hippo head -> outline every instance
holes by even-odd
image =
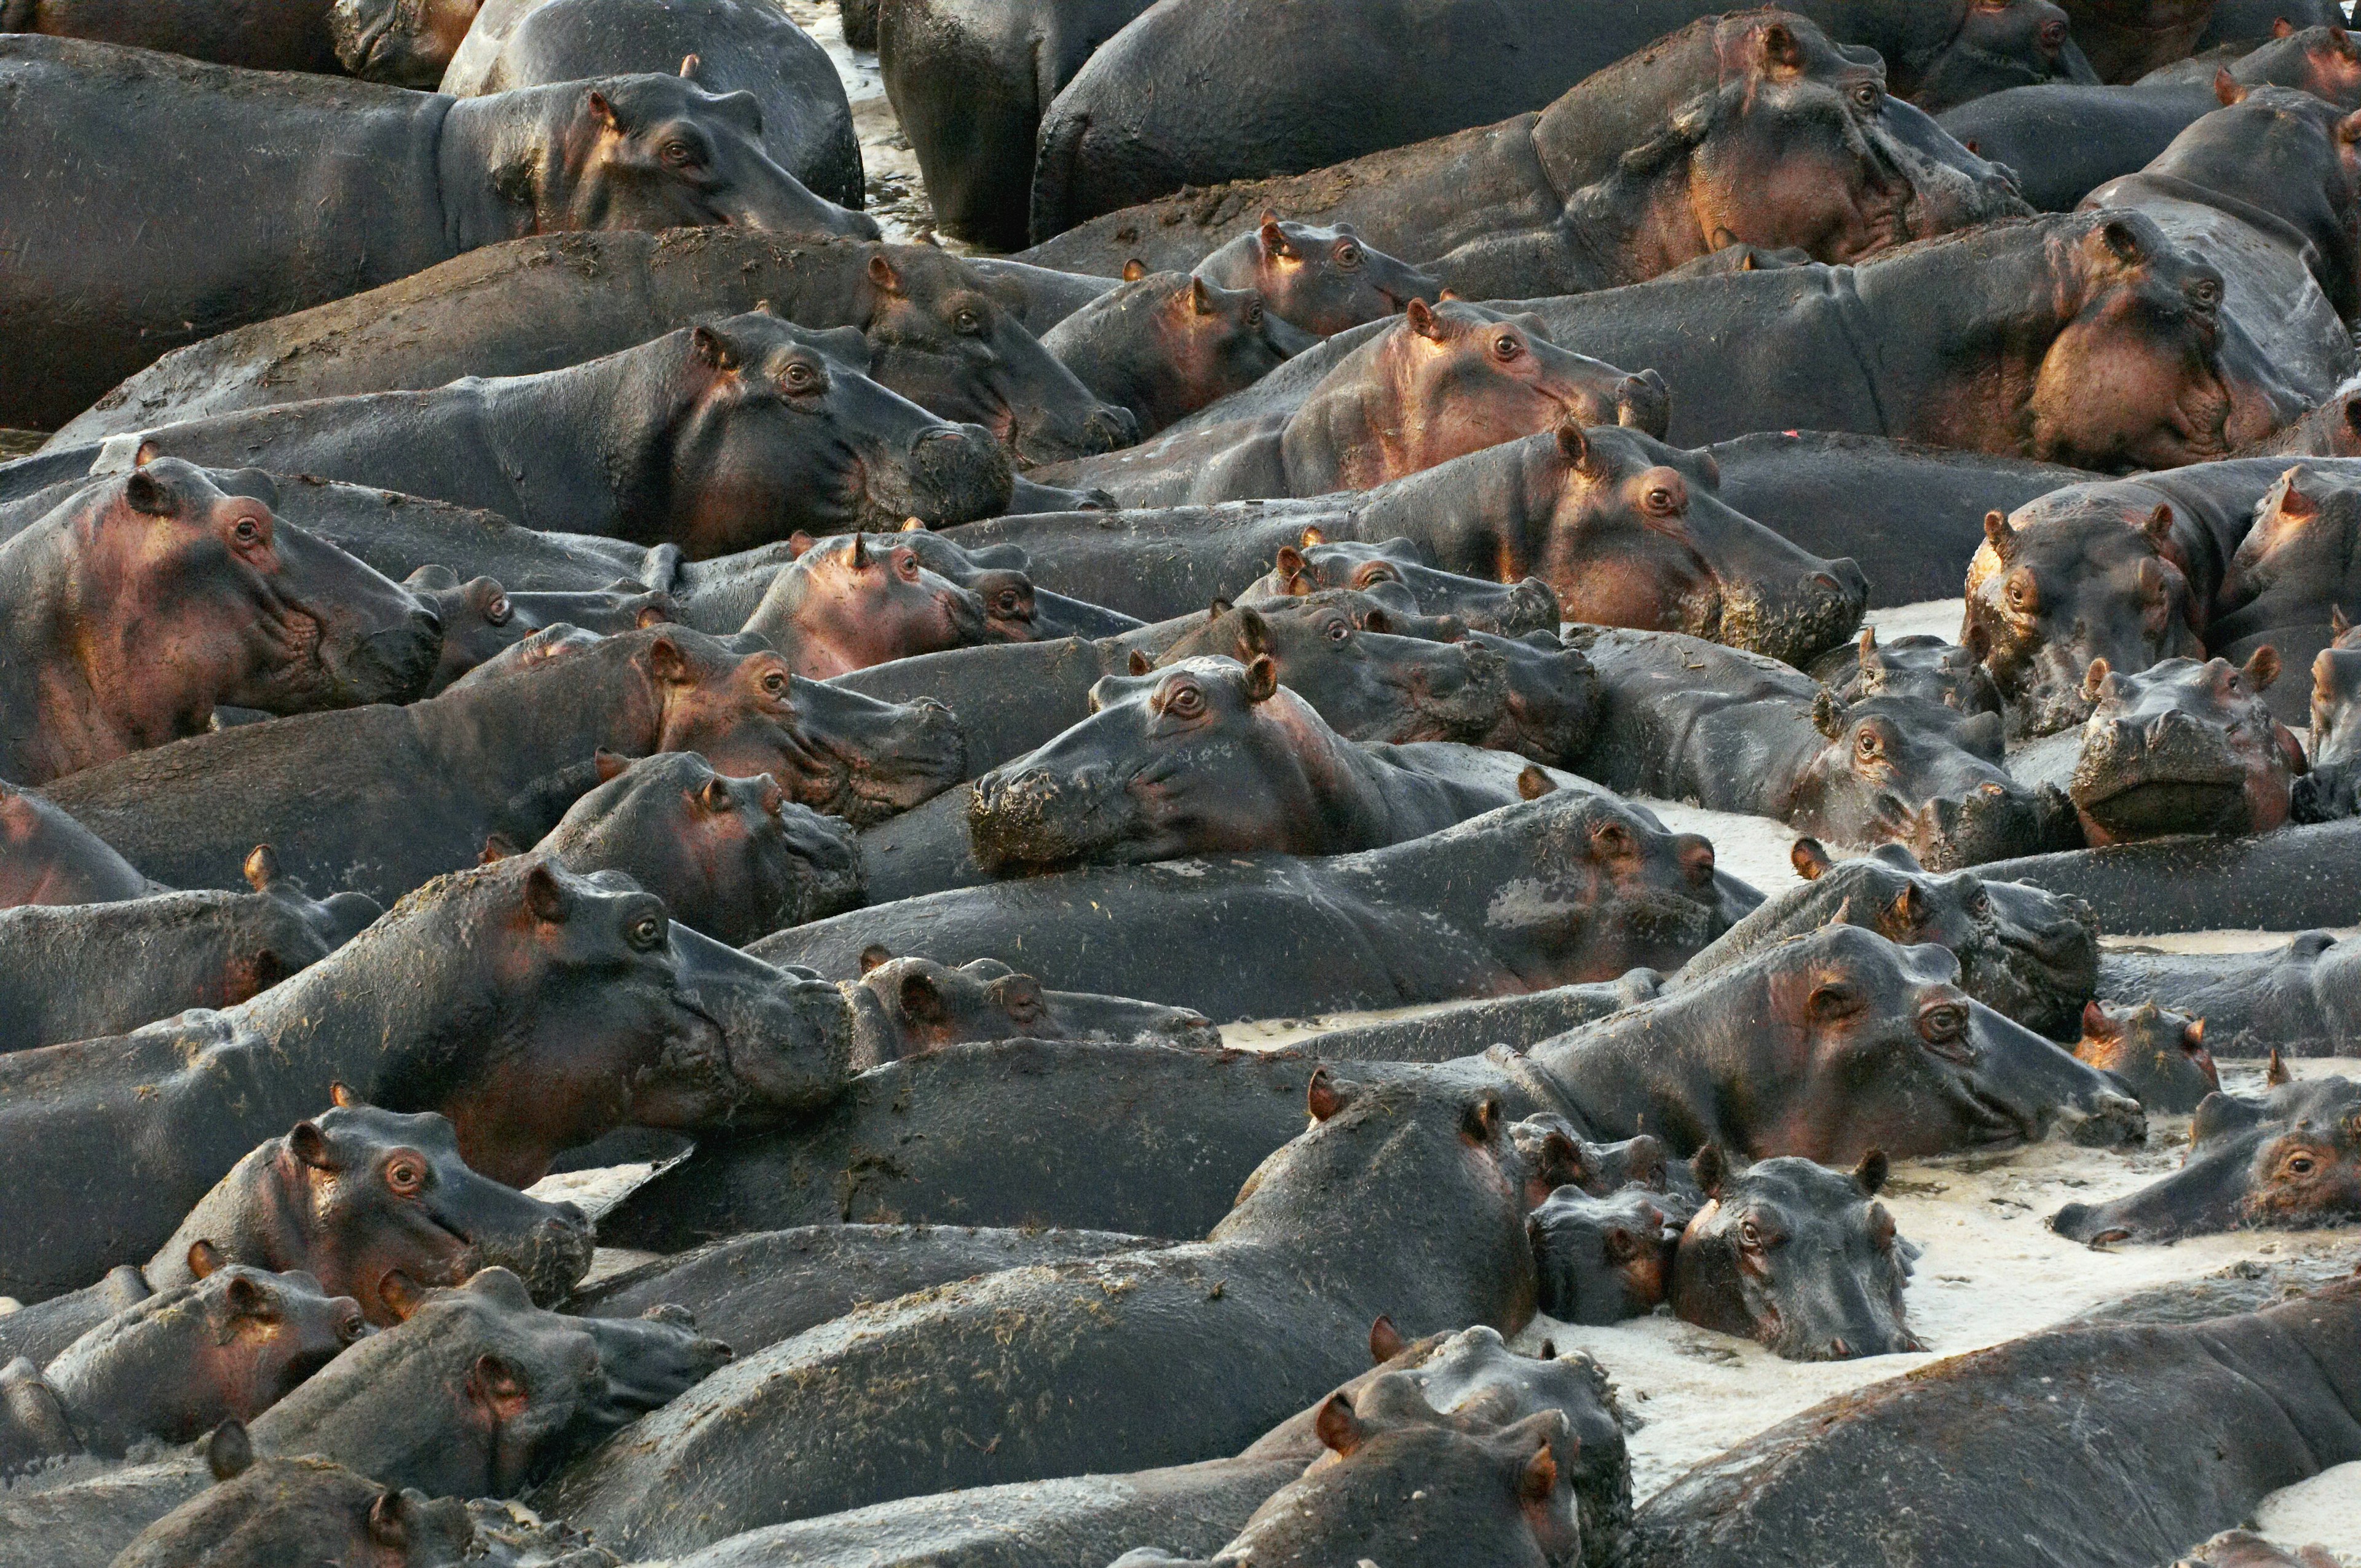
[[[1966,647],[1929,635],[1909,635],[1881,644],[1873,628],[1864,627],[1855,646],[1835,650],[1812,665],[1811,673],[1825,683],[1840,701],[1850,703],[1872,696],[1910,698],[1940,704],[1969,717],[2004,712],[2001,697],[1989,672]]]
[[[140,1533],[115,1562],[121,1568],[181,1568],[198,1563],[212,1568],[264,1568],[272,1563],[368,1563],[372,1568],[445,1568],[477,1556],[482,1543],[466,1506],[455,1497],[431,1498],[414,1487],[390,1487],[319,1456],[255,1459],[245,1427],[227,1421],[209,1435],[204,1454],[215,1484],[178,1506]]]
[[[2203,655],[2192,618],[2199,613],[2173,543],[2174,515],[2169,503],[2142,506],[2149,492],[2100,486],[2039,498],[2008,519],[1995,510],[1985,519],[1986,543],[1970,564],[1961,642],[1986,666],[2003,697],[2012,732],[2035,737],[2068,729],[2090,717],[2093,694],[2086,689],[2088,670],[2097,659],[2117,671],[2139,671],[2166,659]]]
[[[967,814],[970,841],[979,865],[997,876],[1090,863],[1145,862],[1224,852],[1329,853],[1359,837],[1353,829],[1370,806],[1341,739],[1309,703],[1279,684],[1275,662],[1261,654],[1247,664],[1216,655],[1184,659],[1138,675],[1104,677],[1092,687],[1089,716],[1033,751],[995,767],[974,783]]]
[[[1917,82],[1911,100],[1927,114],[1937,115],[1971,100],[2016,86],[2072,78],[2074,73],[2065,61],[2070,35],[2069,15],[2051,0],[1954,0],[1953,12],[1965,11],[1955,34],[1927,59],[1911,61]]]
[[[2356,705],[2361,703],[2361,644],[2360,639],[2351,638],[2349,628],[2340,628],[2336,645],[2322,651],[2314,659],[2311,705],[2310,755],[2314,767],[2345,761],[2361,753],[2361,723],[2356,723]]]
[[[1629,1188],[1667,1197],[1666,1212],[1685,1215],[1696,1207],[1697,1197],[1686,1166],[1674,1160],[1663,1141],[1649,1133],[1610,1143],[1591,1143],[1564,1116],[1545,1112],[1511,1124],[1511,1139],[1525,1165],[1529,1203],[1537,1208],[1561,1188],[1574,1188],[1595,1198],[1609,1198]]]
[[[2046,241],[2063,323],[2041,360],[2029,402],[2029,456],[2101,472],[2170,467],[2214,460],[2263,439],[2301,415],[2310,405],[2279,381],[2256,344],[2223,308],[2224,282],[2219,270],[2177,246],[2143,213],[2108,208],[2059,226]]]
[[[877,380],[949,421],[983,426],[1024,466],[1039,466],[1105,452],[1134,444],[1140,434],[1132,413],[1098,399],[961,265],[944,254],[917,247],[880,248],[869,258],[865,275],[876,299],[865,334],[872,354],[870,372]]]
[[[985,603],[977,593],[928,569],[914,545],[892,535],[873,541],[862,532],[805,547],[787,567],[777,573],[742,630],[759,634],[781,649],[798,675],[824,679],[900,658],[1001,640],[989,632]],[[1030,584],[1018,574],[1009,575],[1030,599]]]
[[[985,639],[990,641],[1031,642],[1070,633],[1059,627],[1055,614],[1045,620],[1032,580],[1027,574],[1025,552],[1014,545],[983,546],[972,551],[913,518],[905,521],[895,543],[913,548],[922,567],[974,593],[983,607]]]
[[[82,1442],[95,1452],[116,1454],[143,1437],[175,1443],[192,1442],[225,1420],[251,1420],[369,1332],[357,1300],[325,1294],[310,1274],[280,1273],[223,1263],[210,1244],[199,1240],[187,1261],[195,1282],[162,1290],[116,1313],[62,1350],[43,1371],[75,1415]]]
[[[2279,674],[2279,654],[2266,643],[2241,668],[2223,660],[2171,659],[2131,675],[2114,674],[2101,659],[2089,666],[2085,692],[2093,704],[2069,791],[2090,844],[2099,846],[2175,833],[2243,833],[2267,831],[2288,821],[2291,784],[2306,764],[2301,743],[2272,715],[2261,694]]]
[[[199,1005],[225,1007],[242,1003],[329,954],[358,934],[383,913],[375,900],[356,892],[339,893],[324,901],[312,898],[301,881],[282,872],[271,846],[259,844],[249,854],[243,868],[253,895],[193,894],[185,897],[220,897],[236,910],[224,932],[228,949],[224,953],[219,1000],[204,1000]]]
[[[2221,1091],[2218,1072],[2204,1042],[2204,1020],[2159,1008],[2153,1001],[2127,1008],[2092,1001],[2086,1003],[2081,1021],[2081,1038],[2073,1048],[2078,1058],[2115,1076],[2151,1112],[2174,1115],[2192,1112],[2207,1095]]]
[[[1160,667],[1207,655],[1226,657],[1247,668],[1267,658],[1278,683],[1301,697],[1339,734],[1356,740],[1478,742],[1504,720],[1509,698],[1506,663],[1497,652],[1466,642],[1441,643],[1359,627],[1347,606],[1301,600],[1260,609],[1216,604],[1207,620],[1172,646],[1157,663]]]
[[[677,608],[670,595],[626,578],[603,590],[509,594],[499,581],[485,576],[463,581],[448,567],[430,564],[414,571],[402,583],[434,611],[443,625],[442,657],[423,694],[433,696],[531,635],[560,622],[607,634],[679,620]]]
[[[2217,1092],[2197,1107],[2183,1168],[2161,1180],[2103,1205],[2068,1204],[2050,1219],[2051,1228],[2065,1237],[2096,1245],[2123,1241],[2162,1242],[2184,1236],[2257,1227],[2310,1228],[2361,1219],[2361,1084],[2340,1077],[2296,1083],[2279,1080],[2260,1104]]]
[[[1526,1225],[1539,1268],[1542,1311],[1563,1321],[1598,1326],[1649,1314],[1666,1299],[1674,1249],[1689,1212],[1688,1206],[1634,1186],[1604,1197],[1592,1196],[1575,1185],[1556,1190],[1529,1216]]]
[[[1919,1248],[1898,1236],[1893,1217],[1874,1198],[1888,1176],[1888,1157],[1872,1148],[1849,1174],[1794,1157],[1770,1158],[1733,1171],[1716,1146],[1708,1145],[1692,1163],[1706,1201],[1679,1239],[1670,1295],[1675,1314],[1690,1322],[1756,1341],[1789,1360],[1831,1360],[1925,1350],[1905,1321],[1905,1289]]]
[[[1398,325],[1339,364],[1309,396],[1304,412],[1290,424],[1283,444],[1323,424],[1315,411],[1327,397],[1371,402],[1370,439],[1342,456],[1340,488],[1366,489],[1492,445],[1554,428],[1564,422],[1625,424],[1661,437],[1669,420],[1669,399],[1654,371],[1634,375],[1551,344],[1538,316],[1514,315],[1454,300],[1433,308],[1414,298]]]
[[[856,1017],[856,1056],[862,1068],[959,1044],[1019,1038],[1159,1043],[1200,1047],[1219,1046],[1215,1027],[1194,1011],[1116,997],[1047,990],[1035,979],[992,959],[977,959],[955,968],[916,957],[888,959],[877,948],[863,955],[863,978],[845,989],[852,995]]]
[[[0,908],[31,905],[63,905],[110,902],[140,897],[158,890],[126,860],[71,816],[44,798],[0,780]]]
[[[2268,60],[2268,81],[2299,89],[2332,104],[2345,105],[2361,102],[2361,49],[2344,27],[2333,26],[2297,28],[2281,17],[2273,23],[2272,41],[2240,62],[2242,67]]]
[[[754,639],[725,641],[677,627],[617,638],[649,679],[663,712],[654,751],[700,752],[719,772],[739,778],[768,773],[797,802],[862,827],[915,806],[959,782],[964,771],[964,738],[949,710],[928,697],[906,705],[886,702],[795,674],[786,660]]]
[[[697,1335],[684,1310],[660,1307],[640,1321],[580,1318],[539,1310],[518,1277],[504,1269],[488,1267],[456,1288],[424,1289],[397,1278],[390,1298],[400,1321],[364,1340],[255,1423],[254,1439],[266,1451],[372,1453],[392,1460],[379,1471],[439,1494],[469,1497],[516,1495],[525,1485],[701,1379],[730,1358],[727,1345]]]
[[[1500,584],[1444,571],[1433,565],[1432,551],[1413,540],[1399,537],[1380,542],[1331,541],[1321,528],[1310,526],[1299,544],[1279,547],[1271,571],[1236,596],[1242,600],[1302,596],[1331,588],[1366,590],[1382,582],[1402,585],[1420,614],[1455,617],[1468,629],[1513,637],[1533,630],[1556,631],[1562,620],[1556,594],[1541,579],[1529,576],[1514,584]]]
[[[1850,557],[1825,561],[1724,504],[1719,496],[1719,470],[1710,453],[1678,450],[1635,431],[1561,424],[1534,479],[1554,490],[1541,559],[1530,565],[1556,592],[1567,620],[1585,623],[1676,630],[1800,664],[1853,633],[1868,599],[1868,580]],[[1502,575],[1526,569],[1527,563],[1504,561]]]
[[[890,531],[913,515],[931,523],[964,522],[1005,510],[1015,481],[1007,455],[987,429],[941,420],[870,378],[867,343],[852,329],[812,333],[758,311],[685,330],[670,339],[679,410],[664,489],[669,533],[695,558],[747,549],[805,530],[818,535],[863,528]]]
[[[619,870],[664,901],[669,913],[707,935],[736,947],[779,929],[841,912],[863,903],[863,876],[857,839],[848,823],[788,801],[770,774],[738,779],[719,773],[703,756],[673,751],[631,761],[601,751],[596,760],[602,783],[577,801],[538,847],[563,856],[576,870]]]
[[[529,88],[461,104],[490,114],[506,99],[518,97],[521,109],[542,108],[556,121],[541,139],[521,138],[518,163],[495,175],[496,182],[528,192],[539,232],[588,229],[662,230],[678,227],[727,226],[769,234],[879,238],[875,221],[818,197],[772,158],[763,140],[763,111],[752,92],[709,93],[684,77],[641,73]]]
[[[2284,632],[2291,621],[2316,620],[2320,602],[2326,598],[2336,614],[2335,599],[2348,595],[2346,565],[2361,544],[2361,489],[2310,466],[2297,465],[2283,474],[2256,506],[2254,522],[2232,556],[2205,628],[2209,644],[2226,651],[2241,641]]]
[[[1433,304],[1441,299],[1441,280],[1367,245],[1349,223],[1328,227],[1285,220],[1267,210],[1257,226],[1213,251],[1197,268],[1197,276],[1232,290],[1253,290],[1273,315],[1323,338],[1402,312],[1413,300]]]
[[[462,1158],[453,1124],[437,1113],[401,1114],[361,1103],[339,1085],[337,1105],[256,1149],[199,1204],[144,1270],[159,1289],[194,1280],[198,1251],[254,1266],[303,1271],[334,1294],[354,1298],[370,1321],[395,1321],[382,1290],[390,1274],[425,1283],[456,1282],[495,1262],[519,1271],[545,1300],[561,1298],[588,1268],[593,1243],[590,1223],[572,1203],[548,1204],[479,1174]]]
[[[1942,871],[2049,849],[2066,808],[2053,786],[2042,791],[2024,785],[2002,765],[2003,720],[1994,713],[1964,718],[1958,710],[1922,699],[1871,696],[1848,706],[1822,687],[1815,701],[1813,721],[1828,743],[1803,773],[1791,799],[1786,818],[1795,826],[1844,843],[1867,846],[1890,841],[1906,845],[1921,863]]]
[[[2083,901],[2017,883],[1988,882],[1970,870],[1943,874],[1927,872],[1905,846],[1889,842],[1859,858],[1836,862],[1817,840],[1798,839],[1790,856],[1796,873],[1817,885],[1807,911],[1867,928],[1903,947],[1929,943],[1949,950],[1960,961],[1962,988],[1975,1000],[2050,1039],[2071,1039],[2097,981],[2098,936],[2095,917]]]
[[[1046,334],[1045,340],[1062,358],[1090,364],[1093,378],[1139,412],[1144,433],[1153,432],[1257,381],[1310,343],[1267,310],[1263,297],[1250,287],[1226,288],[1203,277],[1170,271],[1150,273],[1136,259],[1125,268],[1122,284]]]
[[[2224,111],[2205,116],[2206,130],[2180,137],[2158,161],[2158,171],[2211,189],[2235,189],[2238,179],[2258,164],[2272,170],[2273,187],[2330,222],[2334,231],[2351,236],[2361,221],[2361,159],[2355,144],[2361,141],[2361,115],[2347,115],[2353,98],[2331,102],[2305,89],[2270,85],[2251,86],[2233,80],[2226,70],[2217,73],[2214,84]],[[2315,246],[2304,255],[2328,304],[2342,317],[2361,310],[2361,278],[2356,278],[2356,246],[2350,238],[2341,245]],[[2103,188],[2092,203],[2103,204],[2108,192]],[[2298,413],[2311,407],[2307,397]]]
[[[327,16],[328,30],[339,61],[353,76],[390,85],[427,90],[436,89],[484,0],[335,0]]]

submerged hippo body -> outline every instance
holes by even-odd
[[[2347,1282],[2263,1311],[2183,1325],[2070,1327],[2043,1332],[1830,1399],[1689,1472],[1640,1511],[1634,1561],[1657,1568],[1716,1568],[1760,1562],[1764,1551],[1801,1552],[1817,1562],[1873,1562],[1902,1550],[1929,1567],[2140,1568],[2174,1560],[2192,1542],[2249,1516],[2266,1495],[2361,1454],[2361,1394],[2352,1373],[2361,1351],[2361,1286]],[[1939,1470],[1894,1464],[1894,1455],[1937,1437],[1965,1444]],[[2057,1411],[2068,1399],[2113,1435],[2103,1447],[2082,1442]],[[2124,1486],[2147,1500],[2136,1512],[2120,1506]],[[2013,1520],[2015,1530],[1992,1531],[1992,1519]],[[2214,1456],[2192,1465],[2192,1451]]]
[[[760,149],[751,99],[712,96],[674,76],[603,77],[468,102],[348,82],[269,77],[61,39],[0,38],[0,70],[34,135],[11,144],[20,165],[0,218],[11,249],[0,420],[52,428],[168,348],[399,278],[478,246],[532,232],[584,227],[659,228],[727,222],[781,233],[873,232],[873,225],[815,198]],[[80,148],[109,147],[112,181],[63,174]],[[102,214],[144,217],[128,255],[112,228],[85,228]],[[93,290],[85,269],[93,247],[115,254],[108,288]],[[236,195],[207,195],[203,181],[236,168]],[[678,140],[690,161],[662,162],[657,147]],[[193,123],[221,139],[213,151],[191,138]]]
[[[867,969],[859,981],[842,986],[853,1004],[853,1064],[857,1070],[961,1044],[1000,1038],[1154,1043],[1213,1049],[1220,1045],[1218,1031],[1199,1013],[1126,998],[1045,989],[1033,977],[990,959],[977,959],[955,968],[919,958],[886,959]]]
[[[2004,861],[1981,868],[1988,877],[2019,881],[2086,901],[2110,934],[2136,935],[2237,927],[2286,930],[2353,925],[2361,916],[2361,894],[2356,894],[2356,867],[2361,867],[2361,824],[2345,820],[2233,838],[2185,837]],[[2158,899],[2158,887],[2172,887],[2174,898]]]
[[[467,376],[533,375],[615,353],[698,322],[768,306],[780,316],[812,330],[855,326],[869,343],[871,378],[946,418],[984,423],[1023,461],[1045,463],[1104,449],[1126,439],[1120,423],[1039,345],[1000,285],[960,258],[932,248],[701,228],[693,232],[587,232],[533,236],[483,247],[406,278],[180,348],[124,382],[60,429],[51,444],[83,443],[153,424],[314,398],[434,389]]]
[[[1719,235],[1770,247],[1797,247],[1824,261],[1847,261],[1898,242],[2023,209],[1999,172],[1970,156],[1914,107],[1886,102],[1882,64],[1842,52],[1815,24],[1790,12],[1702,18],[1587,80],[1560,77],[1547,107],[1442,135],[1431,130],[1295,167],[1313,172],[1244,181],[1174,197],[1180,179],[1104,186],[1093,163],[1097,143],[1136,159],[1195,138],[1130,140],[1114,115],[1082,108],[1093,75],[1112,88],[1122,77],[1112,48],[1068,88],[1065,108],[1047,119],[1034,180],[1031,262],[1083,271],[1115,272],[1131,255],[1159,268],[1190,268],[1264,213],[1328,225],[1349,221],[1369,244],[1419,266],[1473,299],[1572,291],[1644,280],[1723,247]],[[1362,105],[1287,123],[1356,133],[1384,121]],[[1455,93],[1455,125],[1503,110]],[[1383,59],[1389,50],[1348,49],[1335,60]],[[1201,135],[1242,122],[1225,117],[1196,127]],[[1392,104],[1404,94],[1383,91],[1367,101]],[[1776,165],[1777,181],[1750,173]]]
[[[2361,949],[2323,931],[2306,931],[2274,951],[2232,955],[2173,955],[2134,953],[2112,954],[2101,970],[2100,993],[2113,1002],[2155,1003],[2202,1021],[2209,1053],[2235,1058],[2259,1058],[2275,1051],[2292,1057],[2361,1055]]]

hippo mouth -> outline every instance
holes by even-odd
[[[2068,815],[2064,801],[2029,796],[1996,781],[1989,781],[1964,796],[1938,796],[1919,806],[1893,839],[1909,846],[1927,871],[1950,872],[1998,860],[2041,852],[2049,847],[2054,836],[2051,819]]]
[[[972,850],[980,867],[996,876],[1060,869],[1086,861],[1115,862],[1159,859],[1144,839],[1147,822],[1133,788],[1153,788],[1152,779],[1116,780],[1107,770],[1093,769],[1071,774],[1032,773],[1011,776],[987,775],[972,785],[966,819]]]
[[[2252,821],[2246,772],[2219,735],[2177,715],[2169,715],[2142,732],[2119,725],[2089,743],[2070,784],[2069,794],[2081,815],[2109,839],[2127,839],[2191,832],[2232,834],[2246,831]]]

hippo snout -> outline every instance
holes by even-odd
[[[2146,1111],[2135,1097],[2112,1090],[2095,1090],[2070,1103],[2063,1109],[2061,1119],[2068,1124],[2070,1140],[2080,1146],[2095,1147],[2121,1147],[2144,1144],[2147,1136]]]
[[[990,432],[979,424],[937,425],[921,431],[910,444],[906,464],[906,495],[876,497],[883,510],[895,514],[894,526],[906,517],[916,516],[932,524],[957,523],[1001,513],[1008,505],[1015,488],[1015,475],[1007,454]]]
[[[2051,1229],[2064,1238],[2088,1245],[2132,1239],[2133,1232],[2127,1227],[2104,1222],[2101,1209],[2077,1202],[2065,1205],[2049,1220]]]
[[[1119,449],[1137,444],[1140,438],[1137,418],[1129,409],[1103,404],[1090,414],[1084,422],[1086,454],[1096,454]]]
[[[1991,780],[1960,795],[1935,797],[1917,809],[1911,826],[1911,848],[1928,870],[1949,872],[1993,861],[2040,852],[2048,847],[2049,835],[2037,803],[2025,794]]]
[[[1554,590],[1540,578],[1528,576],[1509,589],[1499,620],[1502,634],[1516,635],[1530,630],[1554,630],[1564,621],[1560,602]]]

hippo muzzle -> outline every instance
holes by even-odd
[[[967,821],[972,849],[980,866],[995,875],[1093,861],[1153,860],[1153,846],[1140,842],[1149,828],[1138,801],[1111,766],[1100,764],[1068,770],[1027,768],[1019,772],[994,771],[974,783],[969,801]]]
[[[1796,579],[1782,593],[1766,584],[1723,583],[1712,629],[1696,633],[1723,643],[1800,666],[1854,634],[1865,609],[1869,592],[1867,578],[1851,557],[1841,557]]]
[[[2110,841],[2188,832],[2238,833],[2250,830],[2253,813],[2246,795],[2247,769],[2222,728],[2177,709],[2147,718],[2128,718],[2092,720],[2068,793],[2098,838]]]
[[[739,1125],[762,1125],[819,1108],[836,1098],[849,1080],[852,1038],[851,1006],[833,984],[774,967],[675,924],[672,938],[681,957],[680,980],[693,1009],[714,1025],[716,1050],[703,1055],[693,1048],[669,1055],[660,1072],[685,1076],[674,1097],[691,1112],[686,1125],[708,1125],[718,1120]]]
[[[1961,795],[1937,796],[1919,806],[1894,839],[1908,845],[1925,868],[1944,872],[1999,860],[2042,852],[2058,844],[2061,824],[2071,818],[2071,806],[2053,785],[2030,792],[1989,780]]]
[[[888,531],[899,528],[905,520],[914,516],[937,526],[970,521],[1006,511],[1015,489],[1016,477],[1007,453],[983,426],[939,424],[920,430],[895,461],[866,463],[866,502],[870,527]]]

